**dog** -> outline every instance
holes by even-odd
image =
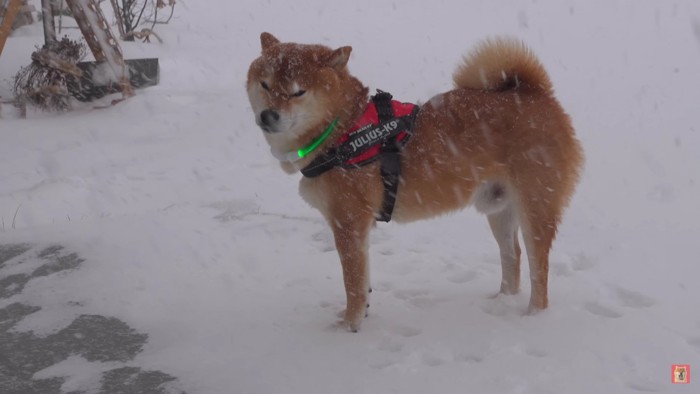
[[[384,167],[396,167],[397,161],[374,160],[363,166],[345,166],[332,155],[340,155],[339,140],[369,111],[369,89],[350,73],[347,65],[353,47],[345,46],[334,49],[325,46],[282,42],[268,32],[260,35],[262,54],[251,63],[247,76],[247,92],[255,118],[273,154],[287,173],[304,172],[298,191],[304,200],[321,212],[331,228],[341,263],[347,302],[341,325],[356,333],[367,313],[369,294],[368,235],[390,200],[389,216],[397,222],[408,222],[443,215],[472,205],[486,217],[499,247],[502,269],[501,294],[516,294],[520,287],[520,247],[517,234],[521,233],[529,263],[531,290],[528,313],[534,313],[548,307],[549,253],[564,211],[577,185],[584,160],[584,154],[569,117],[555,97],[549,76],[533,52],[518,39],[498,37],[482,41],[458,66],[453,76],[454,89],[434,97],[418,108],[402,125],[410,124],[410,140],[386,156],[399,157],[400,173],[388,190]],[[336,164],[308,177],[308,168],[332,159]],[[383,129],[375,124],[377,136],[391,124],[385,120]]]

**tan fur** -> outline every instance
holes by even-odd
[[[531,50],[518,40],[503,38],[484,40],[469,56],[464,58],[463,64],[459,66],[453,78],[456,88],[480,89],[496,91],[500,90],[510,83],[526,83],[537,84],[531,88],[540,90],[545,93],[551,93],[552,89],[551,82],[544,68]]]
[[[478,210],[487,214],[490,226],[500,248],[503,276],[499,292],[513,295],[519,291],[521,249],[516,235],[522,230],[530,268],[531,285],[530,312],[547,308],[548,256],[564,209],[573,193],[583,161],[583,153],[568,116],[553,95],[550,80],[537,58],[519,40],[497,39],[484,42],[460,65],[454,76],[456,89],[434,97],[421,108],[416,120],[413,139],[402,152],[402,176],[393,218],[398,223],[433,217],[461,209],[473,203]],[[275,109],[286,119],[305,119],[301,127],[296,123],[276,135],[265,134],[273,150],[297,149],[311,141],[335,118],[339,118],[339,126],[329,140],[313,154],[293,166],[284,164],[287,169],[302,168],[327,147],[362,114],[368,101],[368,89],[349,73],[346,66],[351,47],[334,50],[323,46],[282,43],[267,33],[262,34],[263,55],[252,63],[248,76],[247,88],[257,118],[263,109]],[[300,185],[301,196],[324,215],[333,230],[343,270],[347,301],[343,324],[357,331],[366,312],[369,286],[367,239],[382,203],[383,190],[378,163],[356,169],[335,168],[316,178],[302,178]],[[289,86],[294,83],[309,92],[297,98],[288,97]],[[260,80],[268,80],[271,88],[261,93]]]

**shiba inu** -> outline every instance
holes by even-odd
[[[442,215],[472,205],[487,216],[489,225],[499,246],[502,266],[501,294],[516,294],[520,287],[520,247],[517,234],[521,231],[529,264],[531,287],[529,311],[534,312],[548,307],[549,253],[565,208],[575,188],[583,162],[583,152],[568,116],[555,97],[548,74],[533,53],[519,40],[499,38],[484,41],[459,64],[454,74],[454,89],[434,97],[420,107],[394,101],[381,92],[370,100],[369,89],[350,73],[347,66],[352,48],[348,46],[332,49],[325,46],[281,42],[270,33],[261,33],[262,55],[252,62],[247,77],[247,92],[256,120],[274,155],[288,173],[301,171],[300,194],[312,206],[320,211],[331,227],[342,267],[347,303],[341,323],[351,331],[357,331],[366,315],[369,295],[368,235],[377,220],[405,222]]]

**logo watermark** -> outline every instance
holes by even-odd
[[[677,384],[690,384],[690,364],[672,364],[672,383]]]

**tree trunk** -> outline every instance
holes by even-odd
[[[45,42],[44,46],[47,47],[52,43],[56,42],[56,34],[53,11],[52,0],[42,0],[42,18],[44,33]]]

